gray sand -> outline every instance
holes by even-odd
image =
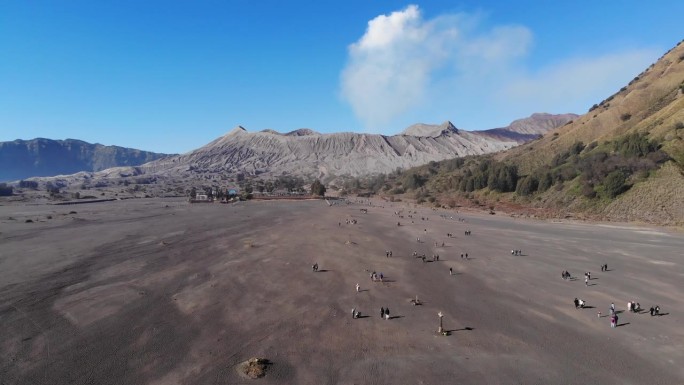
[[[412,220],[392,214],[408,205],[384,203],[384,208],[353,204],[328,207],[324,201],[243,202],[236,205],[188,204],[180,200],[146,199],[72,206],[0,206],[0,384],[229,384],[252,383],[235,373],[235,365],[257,355],[274,361],[266,377],[257,382],[268,384],[406,384],[496,383],[633,384],[684,383],[684,297],[683,236],[651,228],[542,222],[423,209]],[[627,301],[639,301],[644,309],[659,303],[663,317],[626,312]],[[607,314],[611,301],[621,310],[618,328],[610,329]],[[410,255],[414,252],[440,255],[440,261],[424,263]],[[448,336],[437,336],[438,312],[442,311]],[[577,296],[596,308],[575,309],[572,300]],[[380,320],[380,307],[390,307],[393,320]],[[371,282],[369,273],[374,270],[385,275],[385,282]],[[563,281],[559,273],[567,268],[578,280]],[[369,317],[352,320],[352,307]],[[589,288],[584,285],[583,272],[593,273]],[[423,304],[415,307],[408,301],[418,295]],[[510,249],[522,249],[524,256],[511,256]],[[344,224],[347,218],[359,220],[357,225]],[[313,262],[319,263],[320,272],[311,272]],[[386,258],[385,250],[393,250],[393,258]],[[604,262],[611,271],[599,271]],[[467,251],[470,261],[459,258]]]

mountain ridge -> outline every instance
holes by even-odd
[[[591,107],[588,112],[520,146],[491,155],[449,160],[408,170],[395,177],[393,191],[412,194],[416,199],[449,206],[458,204],[495,208],[509,208],[527,215],[554,217],[575,217],[599,220],[635,221],[663,225],[684,226],[684,202],[681,198],[684,187],[684,45],[682,40],[619,90]],[[514,122],[513,126],[523,132],[528,131],[522,122]],[[414,182],[408,189],[405,182]]]
[[[284,134],[269,130],[251,132],[239,125],[222,136],[199,148],[187,153],[151,162],[140,167],[141,172],[159,174],[187,173],[191,171],[218,173],[242,173],[254,175],[269,174],[275,175],[284,173],[328,180],[340,176],[357,176],[391,172],[398,168],[405,168],[454,157],[495,152],[516,146],[537,135],[523,134],[513,131],[506,137],[503,127],[498,135],[486,132],[459,130],[449,121],[438,125],[416,124],[395,135],[386,135],[348,132],[323,134],[309,129],[298,129]],[[554,115],[548,114],[538,114],[522,119],[540,133],[565,123],[577,116],[573,114]]]
[[[111,167],[136,166],[170,155],[117,146],[111,146],[74,139],[55,140],[44,138],[35,138],[28,140],[17,139],[12,141],[0,142],[0,165],[12,165],[7,167],[0,167],[0,181],[9,181],[35,177],[73,174],[82,171],[100,171]]]

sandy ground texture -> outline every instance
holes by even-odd
[[[504,384],[684,384],[684,275],[682,235],[647,228],[544,222],[423,209],[402,203],[358,202],[328,206],[325,201],[245,202],[232,205],[192,204],[172,199],[144,199],[70,206],[20,205],[0,206],[0,384],[446,384],[469,383]],[[249,380],[235,372],[236,365],[256,355],[272,362],[264,379]],[[630,299],[647,308],[660,304],[662,316],[626,312]],[[611,329],[607,315],[612,301],[619,312],[619,327]],[[440,255],[439,262],[424,262],[412,252]],[[440,310],[448,336],[437,335]],[[573,298],[585,299],[589,308],[575,310]],[[389,307],[392,320],[380,319],[380,307]],[[577,280],[561,280],[562,270],[569,270]],[[371,271],[383,274],[383,282],[371,282]],[[352,319],[351,308],[361,311],[362,318]],[[582,275],[589,270],[592,278],[586,286]],[[524,255],[511,256],[511,249],[521,249]],[[417,295],[423,305],[410,304]],[[599,271],[604,262],[610,271]]]

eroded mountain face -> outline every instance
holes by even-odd
[[[553,115],[549,114],[535,114],[528,118],[515,121],[511,126],[484,131],[471,131],[459,130],[450,121],[439,125],[415,124],[397,135],[388,136],[376,134],[348,133],[321,134],[309,129],[300,129],[284,134],[269,130],[250,132],[239,126],[203,147],[185,154],[155,161],[141,167],[141,172],[168,175],[191,171],[226,173],[287,174],[325,179],[337,176],[358,176],[390,172],[400,168],[408,168],[427,163],[457,157],[495,152],[510,148],[532,139],[547,131],[563,125],[575,118],[574,114]]]

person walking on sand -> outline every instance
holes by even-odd
[[[450,276],[453,275],[453,270],[450,266],[449,271]]]
[[[385,310],[384,307],[381,307],[381,319],[384,318],[385,314]]]
[[[385,319],[388,320],[390,319],[390,312],[389,308],[386,308],[385,311]]]
[[[610,313],[612,316],[615,312],[615,307],[614,303],[611,303],[610,308]]]
[[[358,282],[356,285],[356,291],[357,293],[360,292],[360,285]]]

